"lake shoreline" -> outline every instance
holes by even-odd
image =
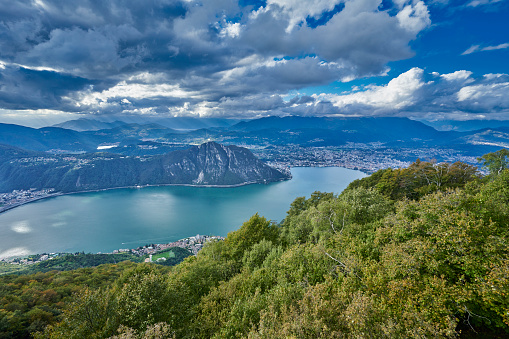
[[[185,184],[151,184],[128,186],[115,187],[99,189],[78,191],[74,192],[61,192],[50,194],[46,196],[37,198],[12,205],[5,207],[0,208],[0,214],[18,207],[41,200],[46,199],[52,198],[60,196],[71,195],[83,193],[104,192],[104,191],[124,189],[139,189],[147,187],[164,187],[173,186],[204,188],[232,188],[241,187],[249,185],[262,184],[266,185],[272,183],[278,182],[287,181],[292,179],[291,175],[290,178],[286,179],[276,180],[268,182],[256,181],[252,181],[238,184],[226,185],[207,185]]]
[[[223,236],[236,229],[256,213],[276,222],[283,220],[290,205],[298,197],[309,197],[316,191],[338,194],[353,180],[365,177],[364,173],[346,168],[331,166],[327,168],[316,167],[292,167],[292,180],[276,182],[266,185],[244,184],[237,188],[223,185],[217,189],[195,185],[154,185],[150,188],[143,190],[135,186],[122,187],[127,189],[115,188],[65,193],[48,192],[48,198],[62,196],[57,199],[46,199],[6,213],[0,213],[0,253],[14,255],[50,252],[66,252],[107,253],[115,249],[133,247],[150,243],[167,243],[186,237],[190,234],[212,234]]]

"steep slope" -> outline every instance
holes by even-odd
[[[44,153],[30,152],[4,145],[0,146],[0,192],[9,192],[14,189],[45,188],[54,188],[58,191],[70,192],[142,185],[186,184],[191,185],[236,185],[279,181],[289,179],[291,175],[279,171],[258,160],[249,150],[234,146],[224,146],[211,142],[183,150],[146,158],[124,156],[108,153],[94,153],[76,156],[62,155],[48,155]]]
[[[250,151],[244,148],[235,146],[224,146],[211,141],[187,150],[171,152],[161,158],[162,163],[165,170],[165,175],[183,183],[190,181],[195,184],[206,185],[222,184],[221,185],[237,184],[249,182],[280,181],[278,180],[288,179],[280,172],[258,160]]]
[[[38,151],[47,151],[53,149],[57,149],[69,151],[88,151],[95,150],[100,141],[84,135],[72,130],[54,127],[48,127],[37,129],[11,124],[0,124],[0,143],[6,144],[17,147]]]

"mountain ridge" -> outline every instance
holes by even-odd
[[[183,130],[171,129],[155,120],[151,124],[127,123],[113,128],[81,132],[55,127],[48,127],[37,129],[9,124],[0,124],[0,142],[25,149],[55,153],[95,152],[102,148],[117,147],[109,152],[127,155],[149,155],[160,154],[199,142],[214,140],[221,143],[261,146],[271,146],[298,145],[304,147],[345,146],[352,144],[380,143],[388,147],[429,147],[450,148],[461,151],[467,149],[483,148],[476,153],[494,151],[496,147],[509,145],[509,135],[506,127],[491,128],[488,134],[485,128],[473,131],[439,131],[419,121],[397,117],[343,118],[286,116],[288,117],[268,117],[239,122],[233,126],[201,128],[192,130]],[[147,142],[157,142],[160,146],[150,148],[135,146]],[[131,144],[134,147],[124,147]],[[160,151],[155,150],[160,147]]]
[[[171,152],[161,155],[147,158],[135,157],[126,157],[109,153],[96,153],[72,156],[68,155],[50,155],[40,152],[26,151],[8,146],[0,146],[0,192],[9,192],[15,189],[42,189],[51,188],[64,193],[136,186],[161,185],[226,186],[234,186],[255,183],[265,183],[290,179],[290,175],[269,166],[258,159],[247,149],[235,146],[224,146],[214,142],[210,142],[184,150]]]

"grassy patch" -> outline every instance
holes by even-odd
[[[162,252],[157,253],[152,256],[152,260],[154,261],[160,258],[164,258],[167,259],[171,258],[175,258],[175,254],[170,248],[170,250]]]
[[[177,247],[173,247],[156,253],[152,255],[152,262],[156,262],[163,265],[167,266],[171,266],[176,265],[182,261],[187,257],[193,255],[190,251],[186,249]],[[164,258],[165,260],[156,261],[161,258]],[[147,258],[150,256],[146,255],[142,258]]]
[[[25,265],[20,265],[3,262],[0,262],[0,275],[2,275],[19,272],[27,268],[26,267]]]

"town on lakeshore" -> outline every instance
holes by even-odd
[[[32,188],[28,190],[14,190],[9,193],[4,193],[0,194],[0,212],[10,209],[29,202],[41,199],[46,198],[55,194],[55,189],[53,188],[39,190]]]
[[[456,150],[430,147],[422,148],[388,148],[381,143],[348,143],[344,146],[304,147],[297,145],[287,145],[283,146],[271,145],[256,145],[248,144],[239,146],[247,148],[261,160],[265,162],[270,166],[284,173],[290,173],[290,167],[320,167],[331,166],[359,170],[369,174],[385,168],[397,168],[406,167],[417,158],[427,160],[434,159],[451,162],[460,161],[474,165],[478,163],[476,157],[458,154]],[[28,190],[14,190],[9,193],[0,193],[0,213],[29,202],[61,194],[54,188],[50,188],[39,190],[32,188]],[[72,156],[64,156],[61,161],[68,162],[78,168],[85,166],[93,166],[93,160],[112,160],[106,154],[98,154],[90,159],[78,159]],[[34,165],[47,162],[48,158],[38,157],[23,158],[24,162]],[[137,160],[145,160],[148,158],[136,156]]]
[[[98,254],[109,254],[130,253],[139,257],[148,256],[145,262],[152,262],[152,255],[173,248],[177,247],[189,250],[195,256],[203,247],[208,241],[220,241],[226,239],[220,236],[198,235],[200,234],[179,240],[174,242],[162,244],[149,244],[132,249],[120,249],[114,250],[110,253],[103,253],[99,252]],[[45,253],[41,254],[36,254],[23,257],[12,257],[0,258],[0,262],[22,265],[30,265],[53,259],[64,255],[68,255],[73,253]],[[81,252],[77,252],[76,255]]]

